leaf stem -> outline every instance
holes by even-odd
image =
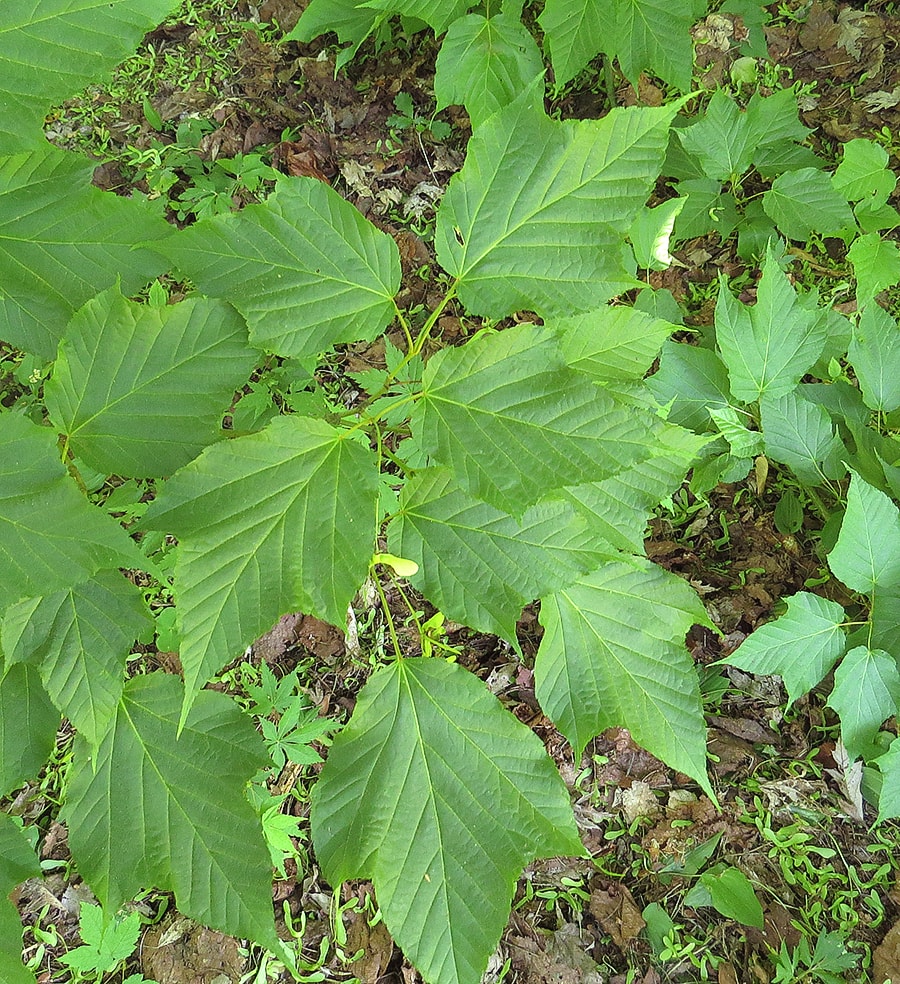
[[[397,659],[403,659],[404,657],[399,645],[399,641],[393,619],[386,596],[377,573],[373,570],[372,575],[382,606],[392,643]]]

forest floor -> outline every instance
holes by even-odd
[[[827,579],[809,529],[784,537],[772,523],[778,488],[759,486],[753,473],[744,483],[720,486],[704,501],[682,491],[650,521],[647,556],[691,581],[723,636],[697,628],[687,642],[702,672],[710,741],[710,770],[719,808],[689,782],[635,745],[625,730],[610,730],[590,743],[581,762],[539,710],[529,666],[541,634],[535,611],[526,610],[519,625],[524,663],[503,643],[448,623],[445,641],[512,711],[544,740],[573,795],[576,817],[591,859],[535,862],[518,883],[511,919],[485,980],[535,984],[817,981],[900,980],[900,826],[891,822],[876,828],[841,757],[836,720],[816,691],[787,710],[779,681],[712,666],[772,615],[779,599]],[[262,194],[266,166],[327,181],[397,241],[413,287],[403,303],[430,306],[430,283],[438,276],[430,243],[436,204],[463,160],[470,126],[461,109],[432,114],[435,44],[423,33],[377,50],[371,44],[335,78],[333,35],[310,44],[280,43],[304,9],[304,0],[266,0],[258,9],[240,0],[189,0],[176,16],[147,36],[139,52],[107,86],[94,86],[59,109],[48,125],[48,136],[62,146],[79,146],[99,160],[95,184],[116,194],[158,190],[168,181],[174,221],[189,222],[227,195],[238,205]],[[900,169],[900,19],[875,2],[851,14],[817,1],[801,22],[781,12],[767,32],[772,87],[796,85],[813,147],[828,158],[853,137],[869,137],[886,145],[894,170]],[[311,846],[300,839],[274,889],[277,909],[285,907],[303,938],[310,980],[357,980],[365,984],[412,984],[419,979],[376,920],[369,886],[345,883],[337,899],[318,874]],[[369,669],[377,663],[384,626],[363,607],[359,615],[362,656],[345,658],[343,635],[307,616],[287,616],[253,648],[253,659],[281,675],[295,670],[322,714],[346,715]],[[256,950],[184,921],[156,895],[144,900],[149,925],[129,968],[161,984],[216,984],[264,979],[278,968]],[[733,242],[706,236],[675,249],[678,264],[651,276],[652,286],[670,289],[690,325],[711,324],[718,275],[746,279],[745,300],[752,298],[755,272],[736,255]],[[85,894],[66,866],[65,830],[55,824],[41,846],[43,858],[61,862],[40,890],[19,898],[26,921],[39,914],[58,931],[57,949],[77,944],[77,903]],[[747,874],[766,912],[763,930],[748,928],[688,896],[713,838],[717,856]],[[797,275],[841,304],[848,274],[841,243],[825,240],[797,252]],[[561,118],[601,117],[610,104],[602,72],[592,67],[547,104]],[[702,86],[726,76],[734,56],[727,18],[709,22],[709,43],[698,43],[697,70]],[[336,388],[353,386],[347,374],[384,364],[383,344],[349,346],[323,373]],[[624,82],[614,92],[619,105],[661,102],[666,94],[649,79],[636,92]],[[478,327],[451,310],[441,318],[438,345],[452,345]],[[313,769],[294,777],[292,810],[304,821]],[[52,962],[53,945],[38,981],[67,981],[70,970]],[[802,940],[820,956],[802,959]]]

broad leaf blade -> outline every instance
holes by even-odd
[[[535,664],[536,693],[541,704],[573,746],[578,759],[589,740],[610,726],[627,727],[636,741],[671,766],[693,777],[705,788],[709,788],[705,765],[706,730],[696,672],[683,640],[692,624],[710,624],[696,593],[683,580],[644,560],[628,563],[611,563],[553,595],[542,599],[541,618],[545,631]]]
[[[324,183],[311,177],[284,179],[265,203],[248,206],[239,213],[217,216],[180,232],[160,249],[208,295],[229,300],[248,321],[252,343],[282,355],[309,360],[340,343],[373,338],[388,325],[395,312],[393,299],[400,282],[399,252],[392,238],[376,229],[358,211]]]
[[[695,346],[666,340],[663,346],[659,370],[647,380],[647,385],[661,406],[669,408],[667,420],[699,432],[710,428],[709,409],[729,407],[731,400],[728,374],[724,365],[715,352]]]
[[[0,414],[0,611],[19,600],[70,587],[87,579],[99,569],[124,566],[142,567],[143,557],[119,525],[85,499],[60,462],[53,432],[13,413]]]
[[[488,18],[476,13],[462,17],[451,24],[437,57],[435,68],[434,87],[438,110],[453,104],[464,105],[476,130],[493,113],[510,103],[543,72],[543,64],[539,50],[532,36],[519,19],[505,12]]]
[[[243,792],[252,775],[269,760],[250,720],[229,697],[208,690],[198,694],[180,736],[179,713],[184,696],[180,682],[173,675],[154,673],[129,679],[114,722],[95,757],[85,742],[77,742],[65,812],[73,857],[105,909],[113,912],[147,885],[174,891],[179,911],[223,932],[249,938],[271,948],[277,947],[271,903],[270,860],[259,819]]]
[[[890,591],[900,585],[900,516],[896,506],[889,497],[863,480],[859,475],[851,471],[851,480],[847,498],[847,505],[837,542],[828,556],[828,564],[835,576],[854,591],[869,594],[880,588]]]
[[[647,197],[663,161],[669,125],[679,105],[656,109],[616,109],[599,121],[553,121],[545,115],[538,82],[478,127],[469,144],[463,169],[453,177],[439,209],[435,237],[438,261],[457,282],[460,299],[470,312],[500,318],[521,309],[559,316],[594,309],[634,280],[623,268],[620,252],[623,238]]]
[[[130,477],[165,477],[192,460],[207,446],[223,436],[221,424],[236,389],[245,382],[259,355],[247,345],[245,323],[229,305],[213,300],[191,299],[159,309],[131,303],[115,287],[89,302],[72,319],[60,347],[60,354],[45,392],[48,412],[55,425],[65,433],[76,455],[98,471]]]
[[[661,422],[654,414],[623,405],[590,382],[587,377],[565,365],[556,336],[550,330],[524,324],[498,333],[481,333],[464,346],[439,352],[427,363],[423,384],[424,394],[415,407],[412,426],[427,451],[450,468],[462,486],[503,511],[518,514],[553,489],[607,477],[651,455],[647,431]]]
[[[640,73],[647,69],[684,93],[690,91],[693,62],[693,43],[690,31],[693,24],[693,3],[671,3],[666,0],[614,0],[615,22],[615,52],[624,75],[637,88]]]
[[[754,674],[781,675],[791,704],[822,680],[844,651],[846,640],[841,627],[845,619],[844,610],[837,603],[806,592],[801,592],[787,599],[787,612],[779,618],[755,630],[724,662]]]
[[[8,660],[38,663],[45,688],[59,710],[91,745],[98,744],[114,714],[124,686],[126,658],[135,640],[146,634],[153,624],[145,606],[140,590],[115,571],[106,571],[70,589],[23,601],[7,610],[0,629],[0,639]]]
[[[848,257],[853,265],[857,283],[857,302],[860,307],[869,306],[871,301],[883,290],[900,282],[900,249],[894,241],[884,239],[876,232],[871,232],[854,240],[848,252]]]
[[[90,187],[94,164],[74,154],[64,153],[46,145],[34,151],[0,159],[0,326],[0,336],[9,343],[49,360],[55,358],[57,345],[70,316],[95,294],[120,280],[123,293],[132,294],[165,269],[165,264],[146,249],[134,249],[135,243],[163,240],[171,234],[171,226],[138,201],[121,198]]]
[[[827,704],[836,710],[841,720],[841,736],[851,760],[858,758],[868,759],[878,754],[878,749],[873,740],[885,720],[895,714],[900,704],[900,670],[896,659],[882,650],[859,646],[847,653],[835,673],[834,688]]]
[[[0,7],[0,154],[6,155],[41,145],[45,142],[41,126],[50,107],[77,92],[87,83],[113,68],[131,54],[144,35],[163,20],[176,5],[175,0],[145,0],[137,5],[130,0],[108,0],[101,4],[86,0],[42,0],[34,4],[3,3]]]
[[[706,175],[721,182],[744,173],[750,164],[755,147],[754,134],[750,119],[722,89],[716,89],[711,98],[704,117],[691,125],[675,131],[685,150],[700,162]]]
[[[900,738],[894,738],[887,752],[879,757],[875,762],[883,776],[883,781],[878,804],[878,822],[893,818],[900,818]]]
[[[23,927],[16,906],[10,901],[9,896],[15,887],[29,878],[41,876],[40,863],[34,851],[22,832],[8,815],[0,812],[0,978],[7,984],[35,984],[35,975],[22,964]]]
[[[883,147],[871,140],[857,138],[843,144],[843,157],[832,177],[832,185],[838,193],[848,200],[854,202],[865,200],[881,203],[886,202],[897,183],[897,178],[888,167],[889,159],[888,153]]]
[[[516,623],[525,604],[565,584],[597,565],[596,552],[587,549],[592,542],[608,554],[615,553],[609,545],[597,543],[569,504],[557,501],[537,503],[519,520],[475,498],[456,486],[448,470],[427,469],[408,482],[401,495],[399,512],[389,529],[389,550],[418,564],[420,572],[409,580],[448,617],[485,632],[493,632],[516,646]]]
[[[733,396],[745,402],[755,402],[765,394],[774,399],[794,389],[802,376],[819,358],[827,337],[827,325],[811,310],[801,304],[786,275],[782,272],[771,248],[767,253],[757,294],[757,303],[748,309],[733,297],[725,282],[721,282],[716,310],[716,335],[719,348],[728,369]]]
[[[545,37],[545,45],[549,51],[557,91],[573,78],[600,52],[604,38],[608,39],[607,49],[611,48],[615,29],[615,15],[609,0],[547,0],[538,21]]]
[[[443,33],[453,21],[465,14],[468,9],[478,4],[472,0],[364,0],[365,6],[384,10],[392,14],[397,13],[423,21],[433,28],[436,35]]]
[[[891,316],[877,304],[869,304],[863,310],[849,347],[848,357],[858,380],[865,404],[871,409],[888,413],[900,407],[900,328]]]
[[[823,235],[835,235],[846,229],[855,229],[856,222],[847,200],[835,191],[828,174],[814,168],[804,168],[778,176],[762,198],[763,208],[784,235],[791,239],[805,242],[813,232]]]
[[[507,921],[515,879],[532,857],[582,853],[565,787],[538,738],[507,712],[476,678],[460,667],[438,659],[403,659],[374,673],[362,691],[350,722],[335,740],[313,795],[311,819],[316,856],[328,880],[335,885],[349,878],[371,878],[388,929],[426,980],[435,984],[468,984],[478,981]]]
[[[60,722],[60,715],[51,702],[42,685],[35,667],[24,664],[10,664],[0,659],[0,795],[6,796],[26,780],[34,778],[49,758]]]
[[[835,432],[830,416],[824,407],[804,399],[796,389],[777,398],[764,397],[760,402],[762,431],[764,435],[766,454],[773,460],[789,465],[800,480],[806,484],[814,486],[822,484],[829,478],[842,477],[832,473],[825,463],[835,461],[843,449],[843,444]]]
[[[287,611],[303,611],[340,626],[345,623],[347,607],[366,574],[373,549],[377,467],[373,454],[350,434],[308,417],[278,417],[260,433],[212,446],[168,481],[144,518],[144,526],[176,533],[180,542],[176,563],[175,585],[187,700],[215,671],[235,657]]]

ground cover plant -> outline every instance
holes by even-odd
[[[427,982],[479,981],[508,920],[518,877],[533,858],[588,857],[559,767],[539,738],[468,670],[441,628],[449,621],[498,638],[523,659],[522,608],[538,600],[541,637],[532,661],[535,702],[571,746],[575,764],[598,735],[616,727],[713,799],[703,701],[718,671],[698,675],[685,635],[717,629],[692,584],[645,556],[646,520],[683,487],[702,497],[753,475],[759,489],[776,470],[782,484],[774,523],[787,536],[813,522],[831,596],[800,590],[786,599],[787,611],[719,660],[752,673],[781,675],[792,704],[834,671],[827,704],[839,715],[849,803],[884,824],[898,816],[898,570],[897,323],[875,298],[899,278],[889,153],[873,140],[853,139],[833,161],[809,148],[794,89],[680,97],[692,88],[692,27],[706,12],[701,5],[674,16],[651,3],[545,4],[536,22],[554,75],[549,91],[530,7],[312,1],[285,43],[336,27],[344,65],[367,44],[393,45],[397,31],[444,33],[433,78],[437,107],[464,105],[473,128],[463,160],[427,221],[434,252],[423,301],[404,243],[361,214],[308,161],[285,175],[261,159],[193,157],[211,128],[188,117],[127,163],[148,194],[112,195],[91,187],[94,161],[48,144],[42,128],[50,108],[119,62],[174,8],[172,2],[7,14],[0,38],[0,217],[4,358],[16,369],[0,415],[3,511],[0,520],[0,771],[11,808],[53,755],[61,720],[71,749],[61,797],[72,861],[101,906],[81,902],[82,943],[62,964],[99,979],[131,952],[137,920],[119,910],[145,890],[169,891],[185,916],[262,946],[298,977],[312,972],[273,921],[271,872],[298,861],[299,822],[285,812],[284,770],[317,768],[309,819],[316,860],[329,883],[370,879],[384,925]],[[346,720],[320,718],[296,675],[220,676],[284,614],[299,612],[354,633],[372,592],[388,638]],[[712,323],[687,344],[672,296],[646,289],[652,272],[670,269],[674,244],[715,231],[762,268],[748,304],[722,276]],[[673,862],[667,875],[694,882],[684,903],[761,930],[764,910],[746,873],[714,856],[721,831]],[[604,97],[616,65],[638,91],[646,69],[673,87],[667,98],[578,120],[547,112],[548,101],[601,53]],[[841,241],[854,280],[857,311],[851,319],[785,273],[792,254],[817,236]],[[776,973],[825,980],[857,963],[832,925],[811,916],[807,947],[771,949]],[[32,831],[10,809],[0,815],[6,893],[40,872]],[[656,901],[641,913],[655,958],[714,972]],[[399,93],[386,124],[396,141],[448,140],[448,132]],[[30,981],[16,907],[3,905],[3,979]],[[348,345],[381,343],[380,364],[346,369],[350,390],[322,383]],[[574,911],[596,898],[571,877],[565,889],[531,896]],[[753,27],[771,13],[744,3],[738,13]],[[775,837],[760,801],[745,813]],[[142,115],[156,129],[167,122],[148,100]],[[777,838],[769,855],[797,878]],[[453,343],[437,339],[449,319],[462,327]],[[178,652],[177,672],[164,672],[166,652]]]

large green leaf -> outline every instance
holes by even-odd
[[[847,653],[835,673],[834,688],[827,703],[840,715],[842,739],[851,760],[860,757],[868,759],[878,754],[878,748],[873,740],[886,719],[897,713],[900,703],[900,670],[896,659],[882,650],[859,646]]]
[[[57,707],[90,744],[98,744],[114,714],[124,686],[126,658],[135,640],[145,635],[153,624],[138,588],[115,571],[106,571],[72,588],[23,601],[7,610],[0,628],[0,642],[9,661],[38,663],[44,686]]]
[[[847,254],[853,265],[857,283],[857,302],[860,307],[869,305],[873,298],[883,290],[900,282],[900,249],[894,241],[884,239],[876,232],[871,232],[854,240]]]
[[[566,789],[540,741],[500,705],[479,680],[460,667],[439,659],[402,659],[374,673],[360,693],[352,719],[335,740],[313,794],[311,821],[316,855],[326,878],[334,885],[351,878],[371,878],[387,928],[429,984],[477,984],[507,922],[515,880],[532,857],[584,853],[577,834]]]
[[[698,431],[708,430],[710,426],[709,409],[729,407],[731,400],[728,374],[724,365],[715,352],[708,349],[667,340],[662,349],[659,370],[647,380],[647,386],[662,406],[669,408],[667,419],[676,424]]]
[[[452,22],[463,15],[472,7],[478,5],[474,0],[365,0],[367,6],[393,13],[397,13],[423,21],[433,28],[436,35],[444,32]]]
[[[145,204],[102,192],[90,185],[94,165],[89,160],[45,146],[34,151],[0,159],[0,338],[48,360],[55,358],[57,345],[72,314],[95,294],[120,280],[122,291],[131,295],[164,269],[164,263],[145,249],[134,249],[135,243],[162,240],[171,234],[171,227]]]
[[[389,13],[358,4],[355,0],[311,0],[292,31],[284,37],[285,41],[308,42],[326,32],[335,32],[340,41],[348,45],[336,58],[336,70],[351,60],[364,40],[389,18]]]
[[[456,485],[450,472],[444,469],[427,469],[408,482],[402,493],[398,515],[389,528],[389,548],[394,554],[417,562],[420,571],[410,581],[445,614],[455,620],[482,631],[494,633],[516,645],[516,622],[525,604],[569,582],[598,564],[597,549],[610,555],[615,552],[609,545],[595,540],[583,519],[577,517],[571,505],[556,500],[532,505],[519,520],[468,494]]]
[[[11,2],[0,4],[0,154],[11,154],[45,143],[41,125],[51,105],[77,93],[86,83],[113,68],[131,54],[145,33],[160,23],[177,4],[174,0],[143,0],[138,5],[131,0],[42,0],[29,4]]]
[[[847,200],[834,189],[829,174],[814,168],[804,168],[788,172],[776,178],[771,187],[763,196],[762,203],[766,212],[788,238],[805,242],[812,233],[835,235],[846,229],[855,229],[856,222]]]
[[[721,284],[716,309],[716,337],[722,357],[728,369],[732,394],[744,402],[755,402],[765,394],[774,399],[794,389],[802,376],[819,358],[827,338],[827,327],[814,311],[801,304],[792,286],[780,268],[775,253],[768,249],[754,307],[746,307],[733,297],[724,280]]]
[[[96,754],[85,741],[78,739],[69,779],[68,800],[63,813],[69,829],[69,843],[79,869],[106,910],[113,912],[140,890],[153,886],[174,892],[179,911],[220,931],[254,940],[271,948],[277,947],[271,900],[270,858],[259,819],[243,792],[251,776],[269,760],[250,720],[229,697],[207,690],[199,694],[179,736],[179,711],[184,697],[180,681],[171,674],[153,673],[129,679],[112,725]]]
[[[800,480],[808,485],[820,485],[828,479],[842,477],[846,470],[839,460],[844,449],[840,438],[836,435],[830,415],[822,405],[813,403],[803,397],[796,389],[776,398],[764,397],[760,402],[762,431],[764,435],[766,453],[771,459],[789,465]]]
[[[0,812],[0,978],[7,984],[35,984],[35,975],[22,964],[22,944],[23,928],[16,906],[9,900],[9,895],[17,885],[29,878],[41,876],[41,868],[38,858],[22,832],[8,815]]]
[[[412,425],[424,448],[449,469],[467,490],[504,511],[518,514],[553,489],[603,479],[652,454],[647,431],[660,421],[652,413],[623,405],[565,364],[556,335],[549,329],[523,324],[498,333],[483,332],[462,347],[442,350],[427,363],[423,383],[424,396],[416,403]]]
[[[791,704],[821,681],[845,650],[846,639],[841,627],[845,617],[843,608],[837,603],[806,592],[800,592],[787,599],[787,612],[779,618],[755,630],[737,649],[723,661],[752,673],[781,676]]]
[[[545,44],[549,52],[555,79],[556,89],[560,89],[577,74],[600,52],[604,37],[611,42],[614,31],[614,13],[610,0],[547,0],[538,21],[545,37]]]
[[[746,115],[723,89],[716,89],[711,98],[703,118],[688,126],[675,131],[685,150],[700,162],[706,175],[719,181],[741,176],[750,164],[758,135],[753,132]]]
[[[652,187],[665,155],[668,127],[678,107],[616,109],[600,120],[554,122],[544,114],[541,79],[488,119],[471,137],[464,167],[452,180],[439,209],[435,237],[438,261],[457,280],[459,297],[470,312],[500,318],[520,309],[560,316],[593,309],[635,281],[624,269],[621,254],[622,240]]]
[[[847,498],[847,505],[837,542],[828,556],[828,564],[835,576],[854,591],[870,595],[877,588],[890,590],[900,586],[900,516],[896,506],[889,497],[863,480],[857,473],[851,471],[851,480]]]
[[[699,5],[688,2],[672,3],[667,0],[613,0],[615,32],[615,53],[624,74],[636,89],[641,71],[650,71],[683,92],[688,92],[692,88],[693,44],[690,31],[694,21],[695,7],[705,8],[705,3]]]
[[[883,776],[883,781],[878,803],[878,822],[893,818],[900,818],[900,738],[894,738],[887,752],[878,758],[876,763]]]
[[[434,89],[438,110],[452,104],[464,105],[475,128],[479,127],[493,112],[510,103],[543,72],[543,64],[539,50],[532,36],[519,19],[504,12],[489,18],[477,13],[462,17],[451,24],[437,57],[435,66]]]
[[[373,454],[348,431],[340,431],[319,420],[297,416],[278,417],[262,432],[212,446],[168,481],[144,517],[144,526],[174,533],[180,540],[175,571],[175,591],[188,703],[194,692],[217,670],[236,656],[286,611],[303,611],[338,625],[345,624],[347,608],[366,573],[373,552],[377,466]]]
[[[844,143],[842,147],[843,157],[832,177],[832,183],[836,191],[846,199],[855,202],[866,200],[884,203],[896,186],[897,178],[889,168],[889,157],[887,151],[880,145],[871,140],[857,138]]]
[[[245,382],[259,355],[248,346],[245,322],[229,305],[214,300],[190,299],[178,304],[157,308],[130,302],[114,287],[88,302],[73,318],[63,339],[52,378],[45,388],[46,406],[52,422],[63,432],[76,455],[99,472],[135,477],[165,477],[193,459],[205,447],[224,435],[220,424],[237,388]]]
[[[540,617],[545,631],[535,663],[536,694],[543,708],[571,743],[578,759],[589,740],[610,726],[625,726],[639,743],[668,764],[694,778],[708,791],[705,763],[706,730],[696,671],[685,645],[685,635],[693,624],[711,625],[698,597],[685,581],[644,559],[628,562],[610,563],[553,595],[543,598]]]
[[[900,328],[891,316],[877,304],[868,304],[863,310],[853,334],[848,354],[866,405],[871,409],[889,413],[900,406]]]
[[[0,612],[18,600],[77,585],[102,568],[127,566],[142,567],[143,559],[138,549],[114,520],[94,507],[84,498],[60,461],[54,433],[17,414],[0,414]]]
[[[54,707],[42,685],[36,668],[26,664],[12,663],[0,659],[0,795],[6,796],[26,780],[36,777],[51,753],[60,721],[60,714]]]
[[[303,177],[281,179],[275,192],[263,203],[197,223],[173,237],[160,249],[207,294],[229,300],[248,321],[252,343],[284,356],[312,359],[339,343],[373,338],[387,326],[395,312],[393,298],[400,285],[399,251],[391,237],[375,228],[357,210],[321,180]]]

